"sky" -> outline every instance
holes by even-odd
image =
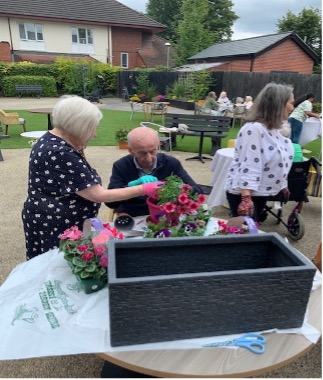
[[[311,8],[322,9],[321,0],[271,0],[267,1],[261,0],[231,0],[234,4],[232,9],[240,18],[234,23],[232,40],[236,40],[246,38],[276,33],[277,29],[276,24],[278,20],[286,16],[287,12],[290,11],[297,16],[303,8]],[[145,12],[147,0],[117,0],[129,7],[141,12]]]

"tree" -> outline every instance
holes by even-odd
[[[306,43],[306,44],[310,46],[319,57],[321,57],[322,51],[321,44],[322,46],[322,21],[321,10],[312,8],[309,9],[303,8],[301,12],[297,15],[296,15],[289,11],[282,19],[279,19],[276,25],[281,33],[282,32],[295,31]]]
[[[178,64],[184,64],[187,58],[210,46],[214,42],[215,36],[206,24],[206,19],[209,9],[208,4],[208,0],[182,0],[181,12],[184,18],[179,22],[178,31],[179,37],[177,45],[178,45],[177,51],[178,57]]]
[[[166,31],[159,33],[160,36],[174,43],[178,40],[178,22],[180,18],[180,9],[182,0],[149,0],[146,7],[147,11],[147,15],[157,21],[167,26],[168,28]]]
[[[229,0],[208,0],[208,11],[204,21],[204,26],[212,32],[214,37],[213,43],[225,41],[230,39],[232,35],[232,29],[233,23],[239,18],[231,9],[233,2]],[[160,33],[159,35],[173,42],[174,44],[178,43],[179,35],[179,24],[183,17],[181,7],[185,0],[149,0],[147,4],[147,15],[168,27],[167,31]],[[193,17],[198,11],[200,6],[200,2],[194,2],[189,12],[191,12],[192,22],[195,21]]]

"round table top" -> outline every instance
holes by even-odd
[[[234,148],[221,148],[216,151],[216,155],[219,155],[228,157],[233,158],[234,156]]]
[[[20,134],[22,137],[27,138],[38,139],[44,135],[47,131],[32,131],[28,132],[24,132]]]
[[[296,334],[281,334],[273,332],[266,334],[266,351],[260,355],[255,354],[245,349],[239,349],[235,350],[226,348],[219,347],[195,349],[135,351],[115,352],[97,353],[98,356],[117,365],[143,374],[147,374],[151,376],[168,378],[175,377],[247,377],[260,375],[291,363],[312,349],[315,345],[302,335]],[[309,313],[308,322],[319,331],[321,331],[321,298],[322,294],[320,285],[316,290],[312,291],[310,298],[308,307]]]
[[[26,111],[33,113],[50,114],[52,113],[53,109],[53,107],[49,107],[45,108],[45,107],[43,108],[39,108],[29,109]]]

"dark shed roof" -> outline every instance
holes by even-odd
[[[11,17],[33,18],[57,20],[69,22],[72,21],[103,25],[116,25],[132,27],[142,27],[151,31],[158,32],[166,29],[166,26],[122,4],[115,0],[30,0],[26,1],[20,0],[0,0],[0,16]]]
[[[291,38],[314,60],[318,62],[319,58],[315,53],[295,32],[285,32],[287,33],[274,34],[249,38],[240,40],[215,44],[204,50],[188,58],[188,61],[218,59],[233,57],[248,57],[251,55],[259,55],[281,43],[285,40]]]

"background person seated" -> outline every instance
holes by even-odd
[[[202,111],[205,113],[207,113],[213,115],[218,115],[218,111],[217,111],[219,107],[216,101],[217,97],[215,92],[214,91],[210,91],[205,99],[205,100],[202,107]]]
[[[253,103],[253,100],[252,96],[247,96],[246,95],[245,100],[243,104],[245,106],[246,110],[249,110]]]
[[[227,93],[224,91],[223,90],[220,94],[219,98],[217,100],[218,103],[229,103],[230,101],[228,97],[227,98]]]
[[[184,183],[191,185],[198,193],[203,193],[202,190],[189,175],[183,167],[179,160],[163,153],[158,153],[159,140],[157,134],[154,130],[147,127],[138,127],[129,132],[128,137],[128,149],[130,154],[118,160],[113,165],[112,172],[108,189],[121,188],[143,183],[163,180],[172,174],[180,177]],[[140,196],[131,199],[122,201],[105,203],[108,207],[116,210],[117,214],[127,214],[133,217],[147,215],[149,214],[148,207],[146,203],[147,196]]]

